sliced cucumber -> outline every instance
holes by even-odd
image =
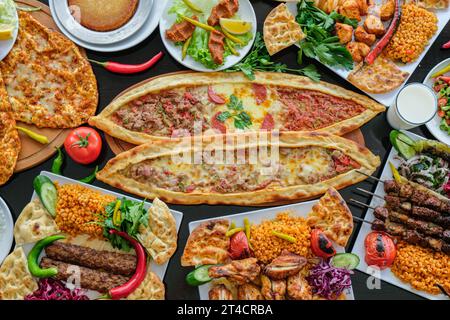
[[[56,188],[52,181],[46,176],[39,175],[35,178],[33,182],[33,186],[41,201],[44,206],[48,212],[52,217],[56,216],[57,192]]]
[[[360,258],[356,255],[352,253],[339,253],[334,256],[331,261],[331,265],[338,268],[344,268],[350,270],[354,269],[358,266],[360,262]]]
[[[209,269],[212,265],[205,265],[195,269],[195,270],[189,273],[186,277],[186,281],[189,285],[194,286],[199,286],[209,282],[213,279],[209,277]]]
[[[414,141],[406,135],[397,130],[393,130],[390,134],[390,139],[391,143],[396,150],[397,150],[400,155],[407,159],[409,159],[416,155],[416,152],[414,148]]]

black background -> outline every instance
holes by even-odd
[[[116,75],[97,67],[93,67],[98,83],[100,96],[99,111],[108,105],[115,96],[130,86],[153,76],[185,69],[166,52],[160,37],[158,27],[149,38],[139,45],[126,51],[107,54],[88,51],[88,57],[99,60],[112,60],[124,63],[140,63],[146,61],[161,50],[166,53],[165,57],[153,68],[139,75],[126,76]],[[174,209],[184,213],[184,219],[179,233],[178,250],[171,260],[164,281],[166,285],[166,299],[198,299],[198,290],[186,285],[184,278],[190,269],[180,267],[180,258],[188,236],[188,222],[197,220],[254,210],[259,208],[227,206],[189,206],[169,205]],[[29,201],[33,192],[32,183],[34,177],[44,170],[50,171],[52,160],[51,159],[39,166],[16,175],[4,186],[0,188],[0,196],[4,198],[16,218]],[[384,162],[375,175],[379,176],[384,165],[390,146],[388,135],[391,129],[387,123],[385,114],[381,114],[362,128],[367,146],[373,153],[379,155]],[[384,282],[382,283],[381,290],[368,290],[366,284],[367,276],[357,270],[353,278],[353,288],[356,299],[421,299],[418,296]],[[450,40],[450,23],[445,28],[411,77],[409,82],[421,82],[434,65],[450,56],[450,50],[445,51],[440,49],[441,44]],[[106,142],[101,155],[96,163],[88,167],[78,165],[66,157],[66,163],[63,169],[65,176],[76,179],[85,177],[91,173],[97,163],[101,169],[113,155]],[[360,91],[317,62],[313,62],[322,75],[322,80],[339,85],[345,88],[358,92]],[[261,30],[265,18],[270,10],[278,4],[273,1],[259,1],[252,1],[258,20],[258,29]],[[352,198],[368,203],[370,199],[353,192],[357,186],[372,190],[376,187],[368,180],[357,185],[341,190],[345,200]],[[292,47],[275,56],[274,60],[283,62],[294,68],[297,67],[296,59],[297,49]],[[411,131],[429,138],[433,138],[425,127],[421,127]],[[354,215],[363,216],[365,211],[356,207],[350,206]],[[357,222],[352,239],[347,250],[351,250],[359,228]],[[113,188],[96,180],[95,185],[107,189]]]

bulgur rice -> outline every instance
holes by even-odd
[[[295,253],[304,257],[311,257],[310,244],[310,237],[311,229],[306,222],[306,218],[291,216],[289,212],[283,212],[278,214],[274,220],[264,220],[261,224],[251,226],[251,233],[250,242],[257,259],[263,263],[267,264],[280,255],[283,249],[285,249],[293,253]],[[286,234],[295,238],[297,242],[293,243],[281,239],[273,235],[272,230]]]
[[[115,196],[106,195],[92,190],[80,185],[56,185],[58,191],[57,212],[55,220],[60,230],[74,236],[80,234],[87,234],[96,237],[102,237],[103,228],[93,222],[99,221],[101,216],[104,215],[106,205],[111,202],[116,200]]]
[[[432,36],[436,33],[438,20],[435,14],[412,3],[402,5],[402,12],[400,22],[397,30],[384,51],[387,57],[391,58],[393,60],[400,60],[404,63],[408,63],[417,59],[423,51]]]
[[[444,253],[438,252],[415,245],[408,244],[404,242],[399,242],[397,246],[397,254],[392,267],[391,270],[399,279],[410,284],[415,289],[428,292],[432,294],[438,294],[442,292],[434,285],[439,284],[444,287],[447,291],[450,291],[450,257]]]

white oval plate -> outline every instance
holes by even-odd
[[[159,20],[163,11],[165,2],[166,0],[156,0],[148,18],[140,30],[128,38],[116,43],[99,45],[93,44],[79,39],[73,35],[66,29],[65,29],[55,12],[54,4],[54,0],[48,2],[51,10],[53,18],[58,27],[65,36],[78,45],[87,49],[99,52],[116,52],[128,49],[137,45],[147,39],[153,32],[159,24]]]
[[[0,41],[0,61],[4,59],[9,53],[13,47],[16,41],[18,34],[19,24],[18,20],[17,11],[15,11],[16,19],[17,23],[16,21],[15,29],[13,34],[13,38],[8,40],[4,40]]]
[[[0,196],[0,210],[4,216],[5,221],[4,232],[0,232],[0,265],[11,250],[11,246],[13,242],[13,231],[14,223],[12,218],[11,213],[7,205]]]
[[[443,131],[439,128],[441,120],[441,118],[436,114],[434,118],[426,124],[426,126],[433,136],[440,141],[449,145],[450,145],[450,135]],[[433,79],[430,79],[430,76],[441,69],[450,64],[450,58],[447,58],[435,66],[428,74],[424,80],[423,83],[431,88],[433,85]]]
[[[207,68],[202,64],[194,60],[191,56],[186,56],[183,62],[182,57],[182,48],[166,38],[165,35],[165,31],[169,29],[174,23],[176,19],[176,14],[167,14],[173,3],[173,0],[168,0],[160,20],[160,32],[162,40],[166,48],[172,57],[184,66],[195,71],[204,72],[212,72],[224,70],[233,66],[238,63],[248,54],[252,47],[254,42],[257,29],[257,19],[253,8],[249,0],[239,0],[239,10],[237,13],[242,20],[249,21],[252,23],[252,27],[253,39],[244,47],[237,51],[241,54],[238,56],[231,55],[226,58],[224,64],[216,69],[211,69]]]
[[[128,38],[138,31],[146,22],[151,12],[153,4],[153,0],[140,0],[134,16],[123,26],[118,29],[107,32],[99,32],[86,28],[76,21],[70,11],[67,0],[61,1],[49,0],[53,3],[53,7],[55,11],[52,15],[56,14],[59,20],[66,30],[70,31],[70,33],[79,39],[90,43],[99,45],[102,44],[111,44],[116,43]]]

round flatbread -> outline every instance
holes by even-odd
[[[35,242],[44,238],[60,232],[53,218],[51,217],[43,206],[39,199],[35,199],[25,207],[17,220],[14,229],[14,234],[16,245],[20,246],[21,245]]]
[[[163,264],[169,260],[176,250],[177,246],[177,236],[176,221],[165,203],[156,198],[153,202],[152,206],[149,210],[149,220],[148,227],[141,225],[139,235],[138,233],[138,238],[151,256],[157,264]]]
[[[350,82],[361,90],[369,93],[380,94],[389,92],[400,86],[408,77],[409,73],[400,70],[394,62],[383,56],[380,56],[370,65],[360,63],[349,75],[347,79]]]
[[[23,300],[28,295],[38,289],[38,285],[28,270],[27,261],[24,251],[22,247],[18,247],[6,258],[0,268],[0,300]]]
[[[148,271],[145,279],[140,285],[132,294],[127,297],[127,300],[165,300],[165,288],[163,283],[155,273]]]

